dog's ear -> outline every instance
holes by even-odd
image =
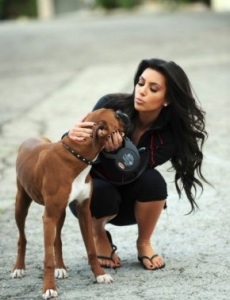
[[[93,136],[92,140],[94,146],[95,145],[98,143],[104,143],[105,140],[107,135],[108,135],[109,130],[108,125],[106,121],[99,121],[98,124],[97,122],[93,128]]]
[[[109,130],[108,123],[104,120],[102,120],[98,122],[95,127],[97,128],[95,128],[96,134],[96,136],[100,137],[104,137],[107,136]]]

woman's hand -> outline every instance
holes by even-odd
[[[111,135],[108,135],[105,145],[105,151],[110,152],[114,151],[121,147],[123,139],[124,133],[121,133],[117,131],[113,131]]]
[[[92,138],[93,130],[93,126],[95,126],[95,123],[93,122],[78,122],[69,130],[68,135],[71,140],[76,141],[84,141],[87,139]]]
[[[93,134],[93,128],[96,124],[93,122],[84,122],[85,117],[81,122],[78,122],[69,130],[68,135],[71,140],[76,141],[84,141],[87,139],[91,139]],[[113,131],[111,135],[106,136],[105,150],[108,152],[114,151],[121,147],[123,139],[124,134],[123,132],[121,133],[117,131]]]

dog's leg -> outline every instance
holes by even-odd
[[[32,201],[32,200],[26,192],[18,180],[17,181],[17,191],[15,207],[15,220],[19,231],[18,246],[17,259],[12,274],[11,273],[12,278],[20,278],[24,276],[25,274],[25,260],[26,246],[27,242],[25,232],[25,223],[28,212],[28,210]]]
[[[68,276],[66,271],[66,267],[63,261],[62,248],[61,232],[65,219],[66,213],[64,209],[64,212],[60,218],[57,224],[55,242],[54,241],[55,260],[55,277],[58,278],[67,278]]]
[[[45,211],[43,218],[44,234],[44,248],[45,252],[44,259],[44,279],[43,284],[42,295],[43,299],[47,299],[55,297],[57,297],[58,294],[56,290],[55,280],[54,273],[55,266],[54,259],[54,250],[55,232],[58,218],[55,214],[54,209],[53,207],[47,211],[47,207],[46,206]]]
[[[88,260],[91,267],[93,273],[98,283],[109,283],[113,282],[113,281],[112,277],[108,274],[106,274],[104,270],[101,267],[98,261],[96,254],[95,243],[94,245],[92,226],[92,218],[89,205],[90,203],[90,199],[86,199],[83,203],[79,204],[77,208],[78,212],[78,218],[81,231],[88,257]]]

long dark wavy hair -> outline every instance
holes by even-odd
[[[204,142],[208,135],[205,129],[205,113],[199,105],[195,97],[189,80],[186,74],[181,67],[174,62],[160,59],[145,59],[140,62],[134,78],[134,89],[138,82],[139,78],[146,68],[150,68],[159,72],[165,77],[166,83],[166,99],[169,105],[163,108],[165,114],[167,114],[177,149],[176,154],[171,158],[172,166],[175,170],[175,181],[176,189],[180,198],[183,190],[184,190],[191,205],[191,213],[198,206],[195,200],[198,185],[203,192],[203,186],[202,181],[209,183],[204,177],[201,170],[203,159],[203,154],[202,150]],[[118,97],[115,104],[130,116],[132,126],[135,126],[138,114],[134,107],[134,92],[130,95]]]

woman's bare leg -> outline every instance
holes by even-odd
[[[139,257],[146,256],[150,258],[156,253],[151,244],[151,238],[156,226],[158,220],[165,204],[165,201],[159,200],[161,201],[141,202],[136,200],[135,209],[135,215],[137,222],[138,228],[137,249]],[[164,265],[164,261],[162,257],[158,256],[151,260],[146,259],[142,260],[146,268],[152,270],[150,269],[159,268]]]

